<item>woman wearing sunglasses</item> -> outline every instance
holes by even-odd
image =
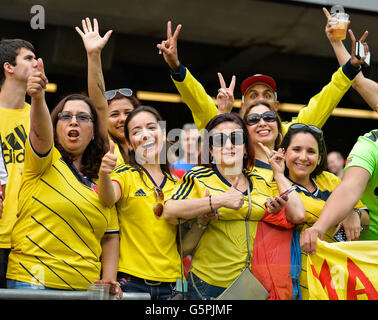
[[[129,165],[120,165],[116,167],[117,157],[113,154],[114,146],[111,142],[111,151],[104,156],[99,174],[100,178],[98,193],[100,200],[106,205],[111,206],[116,203],[120,224],[120,257],[118,271],[118,279],[126,284],[121,288],[126,292],[145,292],[150,293],[153,300],[166,299],[171,296],[176,283],[176,279],[180,278],[181,264],[176,242],[177,229],[175,225],[170,224],[161,216],[163,212],[163,200],[171,193],[177,181],[170,175],[170,163],[166,161],[168,149],[161,116],[153,107],[141,106],[130,112],[125,124],[125,136],[130,150],[129,159]]]
[[[206,166],[199,166],[192,169],[185,175],[174,191],[172,198],[165,203],[164,216],[167,221],[177,224],[180,219],[188,220],[198,218],[211,217],[209,224],[204,224],[205,220],[199,220],[198,228],[202,230],[202,236],[193,255],[191,271],[188,276],[189,286],[189,292],[191,299],[214,298],[223,292],[235,279],[246,265],[247,253],[246,231],[245,220],[249,211],[249,197],[251,201],[251,209],[248,221],[250,228],[250,249],[252,250],[258,222],[262,219],[265,213],[267,198],[274,202],[276,209],[268,203],[266,208],[270,212],[277,212],[286,204],[287,219],[292,222],[299,222],[304,216],[304,210],[302,202],[296,194],[290,195],[288,202],[280,198],[274,199],[275,192],[263,178],[248,171],[254,164],[254,149],[248,136],[247,128],[241,118],[234,114],[222,114],[213,118],[206,127],[203,148],[201,154],[201,162]],[[274,166],[276,180],[280,192],[285,190],[291,185],[284,175],[283,158],[275,154],[277,160],[281,164]]]
[[[327,166],[327,152],[322,130],[315,126],[298,123],[291,125],[280,146],[285,150],[286,175],[296,187],[296,190],[302,200],[306,210],[306,214],[304,223],[297,226],[297,230],[301,233],[316,222],[324,206],[325,202],[341,180],[336,176],[326,170]],[[365,210],[361,210],[364,206],[360,201],[354,210],[336,227],[330,229],[324,236],[324,241],[331,242],[335,242],[334,234],[342,227],[344,228],[347,240],[358,240],[360,233],[360,227],[369,224],[369,216]],[[307,254],[302,251],[302,271],[300,277],[301,290],[303,299],[308,299],[307,278],[306,267],[307,269]]]
[[[259,101],[246,108],[244,116],[244,120],[247,125],[248,132],[254,144],[256,155],[255,165],[252,171],[263,176],[269,183],[273,178],[273,172],[269,160],[269,154],[278,149],[283,137],[281,119],[275,110],[267,103],[263,101]],[[270,150],[270,153],[265,152],[259,145],[260,142],[262,144]]]
[[[64,97],[52,111],[51,116],[45,101],[45,90],[47,81],[41,59],[38,59],[38,71],[29,77],[26,90],[32,98],[31,106],[31,130],[25,149],[25,164],[22,183],[19,195],[19,209],[12,235],[12,250],[9,256],[7,277],[8,281],[8,288],[25,289],[43,289],[50,288],[68,290],[84,290],[102,275],[102,282],[111,282],[113,290],[121,292],[115,281],[118,259],[118,222],[115,208],[109,208],[101,204],[96,193],[98,173],[102,157],[106,153],[107,139],[103,133],[96,109],[90,99],[82,95],[76,94]]]
[[[102,38],[99,34],[99,28],[97,19],[93,19],[93,27],[89,18],[82,21],[82,30],[76,26],[76,30],[82,39],[87,52],[88,64],[88,90],[90,98],[92,99],[99,111],[99,115],[107,127],[109,138],[115,142],[115,153],[118,159],[118,165],[128,161],[128,150],[124,133],[124,125],[127,117],[131,111],[141,105],[131,89],[127,88],[105,91],[105,85],[101,62],[101,52],[111,36],[112,31],[108,31]]]

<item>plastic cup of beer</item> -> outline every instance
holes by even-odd
[[[339,5],[336,5],[331,8],[331,15],[332,17],[337,19],[337,23],[335,28],[333,31],[333,36],[335,40],[344,40],[346,37],[346,33],[349,21],[349,16],[346,12],[345,14],[343,7]]]

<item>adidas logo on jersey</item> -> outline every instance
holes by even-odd
[[[146,196],[145,192],[141,189],[140,188],[137,192],[136,190],[135,196]]]

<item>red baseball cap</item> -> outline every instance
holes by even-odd
[[[245,93],[250,86],[256,83],[262,83],[267,85],[270,87],[276,92],[276,85],[275,80],[271,77],[261,74],[256,74],[252,76],[247,78],[242,82],[241,86],[241,90],[243,97]]]

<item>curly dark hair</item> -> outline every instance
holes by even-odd
[[[90,108],[93,121],[94,138],[90,141],[83,154],[81,162],[80,172],[90,179],[94,179],[98,178],[98,174],[103,157],[109,149],[109,142],[105,130],[101,127],[99,118],[98,117],[96,109],[92,101],[86,96],[79,94],[71,94],[62,99],[51,112],[51,117],[54,130],[54,142],[55,146],[60,152],[64,161],[68,164],[72,164],[73,160],[73,156],[60,145],[56,131],[56,127],[58,120],[58,115],[64,108],[67,101],[78,100],[84,101]]]

